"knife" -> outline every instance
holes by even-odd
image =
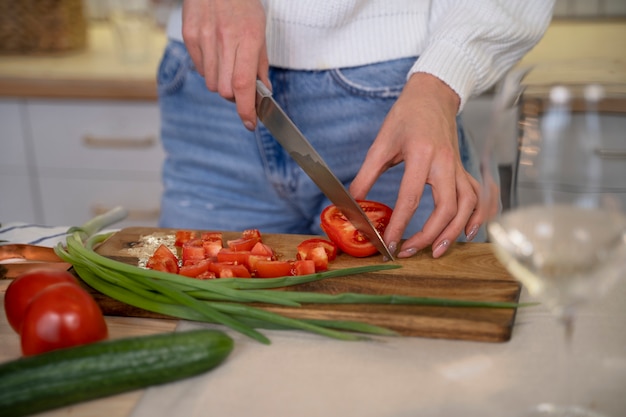
[[[314,148],[273,98],[271,91],[258,79],[256,85],[256,110],[259,118],[274,137],[329,199],[341,211],[357,230],[364,234],[378,250],[382,254],[389,260],[394,260],[393,255],[378,232],[360,206],[348,192]]]

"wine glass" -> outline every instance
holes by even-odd
[[[626,144],[624,131],[608,130],[617,119],[626,117],[624,86],[597,83],[536,85],[528,81],[536,67],[512,70],[502,81],[495,95],[489,133],[482,146],[482,200],[484,204],[494,200],[494,185],[498,180],[498,173],[511,169],[510,202],[506,201],[502,209],[487,219],[487,230],[495,254],[511,274],[522,283],[530,295],[548,307],[565,327],[566,344],[570,344],[576,313],[580,307],[601,296],[625,273],[626,267]],[[572,405],[541,404],[530,411],[528,415],[547,416],[600,416],[597,412]]]

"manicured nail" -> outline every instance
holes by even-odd
[[[388,248],[392,255],[395,254],[395,253],[397,249],[397,242],[390,242],[388,246]]]
[[[479,229],[479,225],[474,225],[466,236],[466,240],[469,241],[473,240],[474,238],[477,234]]]
[[[403,250],[396,256],[399,258],[407,258],[413,256],[417,253],[417,249],[415,248],[409,248],[404,250]]]
[[[249,121],[244,121],[244,125],[248,130],[253,131],[255,128],[255,126],[253,122]]]
[[[390,242],[387,246],[391,255],[394,255],[397,248],[397,243],[395,242]],[[386,262],[390,260],[387,256],[383,256],[383,261]]]
[[[441,242],[437,245],[433,251],[432,256],[433,254],[433,258],[437,258],[439,257],[446,251],[450,244],[449,240],[446,239]]]

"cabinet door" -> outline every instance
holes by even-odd
[[[159,112],[157,102],[125,102],[121,101],[101,102],[66,100],[62,101],[36,100],[28,103],[28,114],[32,128],[35,158],[42,202],[44,220],[47,224],[62,225],[78,225],[107,209],[119,205],[129,210],[130,215],[124,224],[157,226],[161,188],[160,172],[164,155],[159,142]]]
[[[158,105],[154,102],[127,102],[119,101],[107,102],[77,101],[73,100],[59,101],[34,100],[28,103],[28,113],[32,128],[36,162],[40,173],[58,175],[66,171],[88,170],[108,172],[123,171],[151,173],[160,173],[163,154],[159,141],[160,123]]]
[[[161,190],[161,183],[157,181],[152,181],[105,179],[58,178],[47,177],[40,179],[42,200],[45,211],[44,215],[46,224],[57,225],[77,226],[82,224],[95,216],[118,206],[124,207],[130,213],[124,221],[111,226],[113,228],[120,228],[128,226],[141,226],[156,227],[158,222]]]
[[[11,222],[15,221],[33,223],[41,220],[36,217],[37,209],[34,203],[30,172],[26,149],[27,145],[23,129],[23,123],[24,105],[22,101],[16,100],[0,100],[0,223]]]

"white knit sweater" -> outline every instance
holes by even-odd
[[[419,57],[407,76],[417,72],[431,73],[446,82],[461,97],[461,108],[470,96],[478,94],[492,86],[498,79],[538,42],[551,20],[554,0],[263,0],[267,16],[267,46],[270,65],[291,69],[316,70],[357,66],[406,57]],[[179,8],[171,17],[168,28],[168,36],[181,41],[181,14]]]

